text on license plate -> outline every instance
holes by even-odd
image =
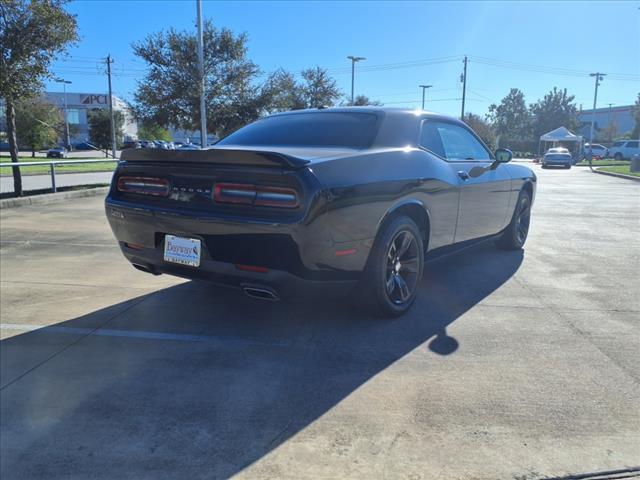
[[[164,260],[168,262],[197,267],[200,265],[201,251],[201,241],[198,239],[188,238],[171,235],[165,235],[164,256]]]

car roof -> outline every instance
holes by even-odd
[[[398,115],[425,116],[441,117],[454,120],[458,120],[456,118],[426,110],[399,107],[366,106],[343,106],[339,107],[315,108],[288,111],[275,113],[269,116],[291,115],[315,112],[322,113],[351,113],[355,112],[360,113],[387,114]]]
[[[392,147],[412,145],[417,145],[420,133],[420,127],[424,119],[440,120],[457,124],[471,131],[470,127],[457,118],[425,110],[405,108],[369,106],[345,106],[339,107],[306,109],[275,113],[266,118],[313,113],[317,114],[336,113],[366,113],[375,115],[379,118],[380,126],[377,136],[372,147]],[[474,133],[477,139],[481,142],[483,141]]]

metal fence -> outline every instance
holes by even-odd
[[[12,162],[0,163],[0,167],[27,167],[32,166],[47,165],[49,166],[51,181],[51,189],[54,194],[57,190],[56,183],[56,172],[55,167],[59,165],[87,164],[96,163],[115,162],[119,162],[119,159],[114,159],[106,158],[105,159],[75,160],[42,161],[30,162],[20,162],[14,163]]]

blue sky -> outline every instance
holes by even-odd
[[[528,102],[534,102],[554,86],[567,89],[586,110],[592,106],[594,82],[587,73],[597,71],[608,73],[600,88],[598,106],[633,104],[640,86],[640,1],[614,2],[579,1],[563,2],[395,2],[283,1],[221,2],[203,1],[203,13],[218,25],[249,34],[249,57],[266,72],[282,67],[295,72],[316,65],[328,68],[345,94],[350,91],[350,63],[346,55],[365,56],[367,60],[357,64],[355,91],[392,106],[419,107],[421,96],[418,84],[433,84],[427,95],[427,109],[453,115],[460,113],[462,56],[469,55],[467,111],[485,114],[490,103],[497,102],[514,86],[523,90]],[[129,100],[146,66],[132,54],[131,42],[142,40],[149,33],[168,28],[195,29],[196,0],[172,1],[83,1],[71,2],[67,8],[78,16],[81,40],[66,59],[56,60],[54,72],[73,82],[68,91],[97,93],[106,91],[107,83],[98,60],[110,53],[114,58],[114,93]],[[49,83],[47,90],[61,91],[61,84]]]

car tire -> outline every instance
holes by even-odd
[[[571,164],[568,165],[564,167],[567,169],[571,169],[572,165],[571,167]]]
[[[424,266],[424,249],[422,237],[419,229],[413,220],[404,215],[389,219],[382,227],[371,250],[362,281],[362,300],[366,299],[369,306],[374,297],[378,312],[389,318],[397,318],[409,310],[415,300],[423,274]]]
[[[526,241],[528,234],[530,222],[531,204],[531,195],[526,191],[522,190],[519,195],[510,223],[495,242],[498,247],[505,250],[518,250],[522,248]]]
[[[615,160],[619,161],[623,159],[623,155],[619,152],[618,152],[613,156],[614,160]]]

